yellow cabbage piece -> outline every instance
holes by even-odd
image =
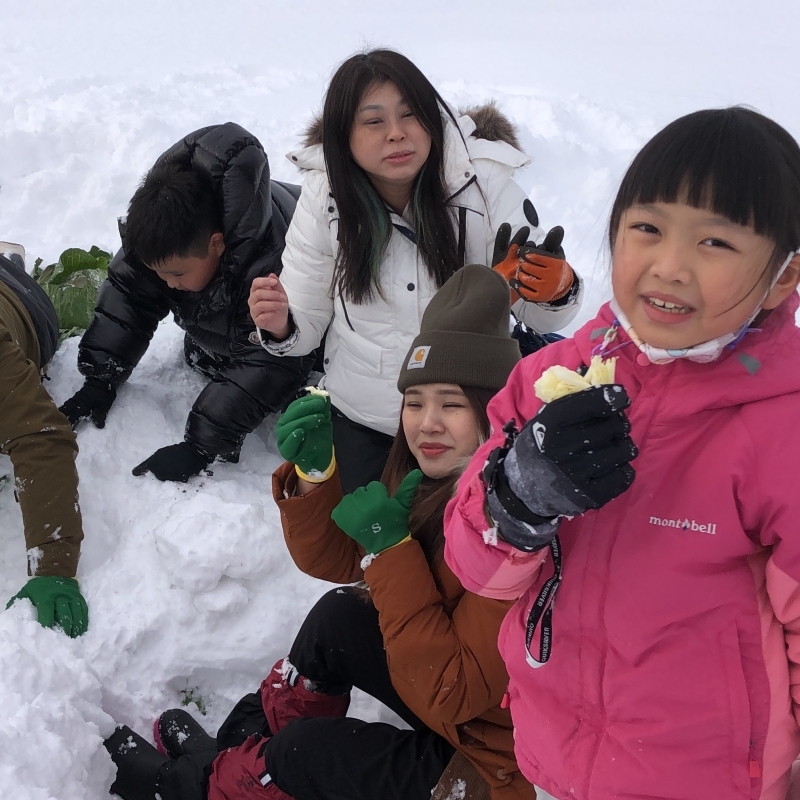
[[[578,373],[565,367],[558,365],[548,368],[534,384],[535,395],[544,402],[548,403],[561,397],[595,386],[614,383],[615,373],[616,357],[603,360],[602,356],[593,356],[586,374],[582,376]]]

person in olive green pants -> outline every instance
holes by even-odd
[[[77,444],[69,422],[59,411],[42,384],[41,371],[54,354],[58,343],[58,321],[48,297],[23,269],[20,257],[0,255],[0,452],[10,456],[14,470],[14,491],[22,512],[28,559],[29,582],[8,602],[9,607],[16,599],[29,599],[36,608],[39,622],[46,627],[58,626],[72,638],[85,632],[88,622],[88,609],[75,578],[83,535],[81,514],[78,503],[78,478],[75,462]]]

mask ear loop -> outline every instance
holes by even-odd
[[[771,291],[775,286],[786,270],[789,264],[797,253],[797,250],[791,250],[788,254],[770,285],[762,300],[762,305]]]
[[[747,333],[760,331],[760,329],[750,327],[752,323],[762,310],[763,305],[772,290],[788,267],[789,264],[797,253],[797,250],[792,250],[788,254],[763,296],[761,301],[751,316],[740,330],[738,334],[726,347],[733,348],[745,337]]]
[[[797,250],[791,250],[788,254],[763,296],[761,301],[743,328],[746,332],[750,325],[761,311],[764,303],[772,290],[783,275],[791,261],[797,253]]]

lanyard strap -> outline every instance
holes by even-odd
[[[549,543],[554,567],[554,573],[544,584],[529,613],[526,625],[526,637],[525,646],[527,663],[533,668],[538,668],[542,666],[549,660],[552,649],[552,612],[554,599],[562,578],[562,562],[561,547],[558,535]],[[531,645],[537,628],[541,621],[541,629],[538,660],[531,652]]]

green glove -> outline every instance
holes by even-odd
[[[48,628],[58,625],[70,637],[75,638],[86,632],[88,624],[88,609],[76,579],[67,577],[47,576],[37,576],[29,579],[25,585],[8,603],[6,607],[10,607],[17,599],[29,599],[37,609],[39,623]]]
[[[367,554],[377,554],[398,544],[409,536],[408,520],[414,494],[423,477],[422,471],[418,469],[412,471],[405,477],[392,498],[388,497],[387,489],[382,483],[375,481],[344,497],[332,512],[331,517],[338,527],[364,547]]]
[[[331,466],[333,458],[333,438],[330,397],[314,394],[308,394],[292,402],[278,420],[275,430],[279,452],[284,459],[295,464],[302,473],[318,478],[325,474]]]

